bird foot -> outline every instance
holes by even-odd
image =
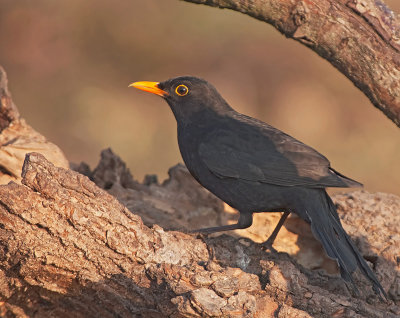
[[[268,250],[272,252],[277,252],[277,251],[273,246],[273,242],[275,241],[268,239],[268,240],[260,244],[262,249],[264,250]]]

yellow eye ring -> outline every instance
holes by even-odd
[[[176,87],[175,92],[178,96],[184,96],[188,94],[189,90],[187,86],[181,84]]]

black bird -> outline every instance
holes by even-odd
[[[251,227],[254,212],[284,211],[282,217],[273,233],[266,243],[271,245],[283,223],[291,212],[295,213],[311,225],[312,233],[322,244],[328,256],[337,261],[343,280],[354,283],[351,274],[358,268],[371,282],[376,293],[387,296],[376,277],[343,228],[334,204],[325,190],[326,187],[362,187],[361,184],[343,175],[331,168],[328,159],[310,147],[264,122],[236,112],[223,98],[211,84],[199,78],[186,76],[174,78],[163,82],[134,82],[130,86],[162,96],[169,105],[177,121],[178,141],[182,157],[189,171],[198,182],[222,200],[240,212],[238,224],[202,229],[198,231],[208,233]]]

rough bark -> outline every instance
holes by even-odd
[[[387,303],[381,302],[361,275],[354,275],[361,292],[356,296],[345,285],[338,275],[328,275],[322,270],[310,270],[300,265],[288,254],[264,250],[251,240],[224,235],[212,238],[198,237],[175,231],[167,231],[155,224],[151,228],[144,225],[139,215],[153,223],[154,218],[161,221],[166,228],[191,225],[191,217],[201,214],[217,224],[223,204],[196,183],[183,166],[171,168],[169,179],[161,185],[157,183],[143,184],[134,181],[119,158],[108,151],[103,154],[102,162],[91,176],[129,206],[131,211],[83,175],[73,171],[56,167],[39,154],[29,154],[24,164],[22,186],[13,182],[0,187],[0,293],[3,316],[10,317],[204,317],[395,317],[400,314],[399,303],[400,298],[398,269],[399,242],[398,215],[392,212],[400,209],[400,198],[390,195],[359,192],[339,196],[340,215],[344,217],[349,231],[363,253],[371,262],[391,300]],[[364,237],[364,229],[375,230]],[[361,214],[363,224],[359,225]],[[127,184],[120,180],[130,180]]]
[[[270,24],[287,37],[295,40],[310,48],[329,62],[354,83],[371,101],[380,110],[400,128],[400,20],[397,14],[393,13],[381,0],[230,0],[183,0],[188,2],[235,10]]]

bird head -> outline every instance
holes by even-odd
[[[189,76],[184,76],[182,77],[173,78],[162,82],[136,82],[129,85],[129,86],[158,95],[164,98],[171,108],[177,120],[187,121],[195,115],[199,116],[200,114],[209,113],[223,113],[231,109],[230,107],[213,86],[205,80]]]

